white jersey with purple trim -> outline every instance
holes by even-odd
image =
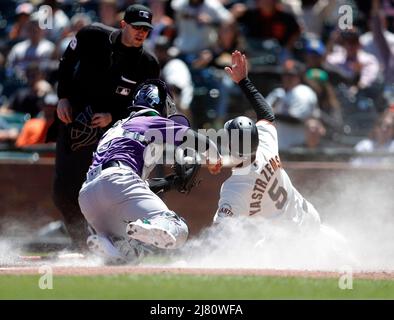
[[[313,205],[305,200],[292,184],[289,177],[283,168],[278,153],[278,144],[277,131],[273,124],[265,120],[261,120],[256,124],[259,134],[259,143],[255,161],[247,167],[241,168],[234,168],[232,174],[223,184],[221,188],[218,209],[214,218],[214,222],[219,223],[229,217],[238,216],[262,217],[275,221],[294,224],[297,226],[311,225],[316,227],[320,226],[320,219],[318,214]]]

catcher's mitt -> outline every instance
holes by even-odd
[[[174,173],[162,178],[153,178],[148,180],[149,188],[156,194],[160,194],[175,189],[182,193],[189,194],[193,187],[197,186],[199,184],[198,175],[201,165],[201,160],[197,152],[191,149],[183,150],[179,148],[176,152],[176,163],[173,167]]]
[[[187,148],[186,150],[181,149],[177,149],[176,154],[176,163],[174,168],[175,174],[174,184],[179,192],[189,194],[193,187],[197,186],[201,180],[198,180],[198,175],[201,165],[201,158],[195,150]]]

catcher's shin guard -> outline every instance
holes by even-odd
[[[182,246],[186,242],[188,235],[188,228],[185,222],[173,212],[166,212],[147,219],[139,219],[128,224],[126,231],[130,238],[134,239],[161,249],[176,249]]]

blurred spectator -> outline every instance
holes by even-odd
[[[225,8],[219,0],[174,0],[171,4],[174,11],[177,35],[174,41],[174,46],[178,49],[179,53],[178,57],[185,61],[192,74],[192,79],[194,86],[194,95],[192,105],[194,120],[194,126],[201,127],[206,123],[207,117],[212,121],[215,117],[214,111],[208,112],[215,109],[218,96],[218,84],[217,80],[206,63],[207,59],[209,64],[212,60],[211,52],[219,40],[218,33],[220,25],[224,23],[231,23],[233,20],[231,13]]]
[[[376,121],[372,131],[369,138],[363,140],[357,143],[354,149],[357,153],[362,153],[365,155],[361,156],[361,155],[355,158],[351,161],[353,165],[366,164],[387,162],[389,161],[394,162],[393,156],[387,158],[381,155],[377,156],[368,156],[364,154],[376,152],[383,152],[394,153],[394,112],[387,110]]]
[[[5,146],[8,148],[12,147],[19,134],[19,129],[16,127],[12,125],[7,121],[0,115],[0,145]]]
[[[320,74],[328,77],[327,81],[331,84],[335,85],[339,83],[344,83],[352,85],[356,82],[355,77],[344,72],[340,67],[332,65],[326,62],[326,54],[327,56],[326,48],[322,41],[318,38],[314,37],[311,38],[307,37],[304,42],[303,53],[303,60],[306,66],[306,70],[313,69],[317,69],[321,70]],[[312,72],[315,74],[316,70]]]
[[[307,70],[304,81],[316,94],[318,99],[320,114],[320,123],[324,126],[325,132],[324,136],[325,140],[324,145],[333,145],[337,143],[343,133],[343,128],[344,124],[341,105],[336,95],[335,89],[329,81],[328,75],[324,70],[312,68]]]
[[[45,74],[36,62],[28,65],[26,72],[27,86],[28,87],[19,89],[11,96],[7,107],[6,108],[8,111],[21,113],[28,114],[32,117],[36,117],[40,110],[39,102],[42,97],[53,90],[52,86],[45,80]]]
[[[352,0],[281,0],[285,8],[289,11],[295,14],[304,32],[311,32],[311,30],[316,30],[315,35],[324,38],[326,32],[329,32],[338,25],[338,21],[341,16],[339,13],[339,9],[344,5],[352,6],[353,12],[353,18],[357,9],[357,4]]]
[[[371,10],[373,0],[368,1],[362,0],[352,0],[352,2],[355,2],[357,9],[355,17],[355,23],[361,30],[366,31],[369,29],[369,26]],[[385,3],[394,3],[392,0],[378,0],[383,3],[383,7]],[[389,8],[385,8],[386,10]]]
[[[119,23],[120,21],[118,11],[118,7],[117,0],[99,0],[99,22],[103,23],[104,24],[115,28],[119,28]]]
[[[326,136],[326,129],[322,122],[318,119],[314,118],[310,118],[306,120],[305,121],[305,141],[304,146],[309,149],[315,149],[322,146],[322,137]]]
[[[4,0],[0,1],[0,38],[4,38],[2,39],[8,38],[8,34],[10,26],[14,16],[15,16],[15,9],[17,5],[16,1],[14,0]],[[22,2],[21,0],[19,1]]]
[[[387,36],[386,38],[386,31],[382,22],[381,16],[379,13],[379,9],[380,9],[378,0],[373,0],[372,12],[371,14],[373,39],[379,54],[381,58],[381,62],[383,66],[385,81],[387,85],[393,86],[394,82],[394,50],[391,50],[389,41]]]
[[[321,120],[328,132],[326,136],[332,137],[335,134],[342,130],[343,123],[341,106],[336,96],[336,92],[331,80],[334,77],[340,76],[334,72],[336,71],[331,69],[324,63],[325,49],[324,44],[318,39],[308,39],[305,44],[304,49],[304,59],[306,67],[306,71],[304,80],[306,84],[314,90],[318,98],[319,104],[319,108],[321,112]]]
[[[333,52],[329,53],[326,58],[328,63],[339,68],[346,75],[355,79],[356,81],[356,86],[361,89],[369,87],[377,80],[379,72],[379,65],[377,59],[372,55],[362,50],[359,40],[359,31],[355,28],[349,30],[340,32],[340,45],[334,45]]]
[[[193,98],[193,86],[191,74],[187,65],[182,60],[172,57],[171,52],[171,43],[169,39],[164,36],[161,36],[157,38],[154,51],[161,67],[161,76],[173,94],[175,102],[178,108],[192,123],[193,121],[190,109],[190,105]]]
[[[205,50],[201,51],[197,59],[192,62],[192,70],[196,73],[200,69],[200,75],[205,83],[201,83],[211,89],[210,95],[214,96],[212,100],[214,104],[210,105],[208,101],[204,104],[213,111],[212,117],[215,119],[214,126],[221,129],[226,119],[231,102],[230,98],[237,95],[242,96],[238,86],[228,77],[224,71],[224,67],[231,65],[231,53],[235,50],[244,51],[244,45],[243,38],[240,33],[237,22],[224,23],[219,27],[218,34],[218,40],[215,46]],[[202,110],[199,108],[198,113]]]
[[[333,32],[333,51],[327,55],[327,62],[333,66],[338,68],[350,81],[346,83],[340,83],[335,85],[336,94],[342,106],[342,113],[344,124],[344,143],[352,146],[356,143],[371,130],[374,120],[387,106],[387,102],[384,98],[383,94],[384,90],[383,76],[379,71],[379,64],[377,60],[374,56],[363,51],[359,42],[359,34],[358,29],[354,28],[349,30],[340,32]]]
[[[365,33],[360,36],[360,44],[362,45],[362,49],[366,52],[374,55],[380,63],[382,61],[383,57],[378,46],[376,36],[373,31],[375,29],[378,27],[383,36],[385,41],[392,52],[394,52],[394,33],[390,32],[387,28],[388,24],[387,23],[387,18],[384,13],[379,15],[378,9],[371,12],[369,25],[371,30]]]
[[[174,11],[177,30],[177,35],[174,41],[175,46],[179,49],[181,54],[190,54],[194,55],[193,58],[202,50],[209,48],[218,41],[217,30],[220,24],[226,22],[231,22],[233,18],[230,12],[223,6],[219,0],[173,0],[171,4]]]
[[[387,16],[391,16],[392,18],[394,15],[394,4],[393,0],[381,0],[382,8],[383,9]],[[373,1],[375,0],[371,0]]]
[[[61,57],[64,53],[71,40],[74,38],[78,31],[82,29],[84,27],[91,24],[92,22],[91,18],[86,14],[84,13],[76,13],[71,19],[71,23],[69,28],[68,29],[65,33],[64,37],[60,42],[57,47],[57,56]]]
[[[5,94],[4,86],[6,81],[5,62],[5,58],[3,54],[0,51],[0,108],[4,105],[7,100],[7,96]]]
[[[226,66],[231,66],[231,54],[235,49],[244,51],[243,39],[239,31],[238,24],[233,22],[230,23],[224,23],[219,26],[218,33],[218,39],[216,43],[209,48],[205,50],[201,51],[197,59],[193,61],[192,66],[194,68],[205,68],[206,66],[213,65],[217,67],[218,69],[222,69]]]
[[[7,65],[6,65],[8,74],[15,74],[18,79],[23,79],[25,75],[25,71],[29,64],[36,62],[42,65],[48,64],[53,56],[55,51],[55,44],[44,38],[44,30],[41,29],[39,25],[39,15],[35,13],[31,15],[28,25],[28,39],[18,43],[13,46],[7,58]]]
[[[28,32],[27,28],[30,17],[34,10],[34,6],[29,2],[25,2],[18,5],[15,10],[15,20],[10,29],[8,36],[9,39],[14,42],[24,40],[28,37]]]
[[[273,108],[275,113],[279,144],[279,149],[285,149],[296,146],[307,145],[306,137],[313,141],[311,148],[317,145],[315,141],[319,139],[325,132],[321,129],[317,130],[316,121],[309,123],[306,121],[311,118],[319,119],[320,115],[316,93],[309,87],[301,83],[304,72],[304,67],[300,62],[293,60],[286,60],[282,67],[282,87],[274,90],[267,96],[267,101]],[[312,139],[308,136],[313,135],[318,135],[316,139]],[[305,130],[314,130],[307,136]]]
[[[166,9],[167,1],[165,0],[149,0],[147,5],[151,8],[153,15],[152,21],[153,29],[150,33],[149,37],[146,42],[146,45],[151,48],[153,48],[155,44],[157,38],[163,36],[170,40],[170,44],[174,41],[176,34],[176,30],[175,21],[166,13]]]
[[[324,67],[324,59],[326,51],[325,47],[322,41],[318,38],[307,38],[306,40],[305,38],[304,51],[304,61],[307,69],[312,68],[318,68],[323,69]]]
[[[285,12],[280,5],[278,0],[254,0],[255,7],[249,8],[240,2],[236,4],[230,9],[234,16],[239,22],[243,28],[243,32],[249,45],[253,47],[261,45],[261,41],[273,39],[277,40],[284,50],[282,53],[281,61],[283,61],[290,56],[295,43],[300,34],[301,30],[295,18],[291,13]]]
[[[39,103],[40,111],[35,119],[33,118],[26,121],[15,143],[15,147],[24,147],[37,144],[41,144],[45,143],[46,136],[48,129],[53,122],[55,117],[54,117],[58,100],[56,93],[49,93],[40,99]]]
[[[338,12],[338,1],[322,0],[289,0],[283,2],[289,5],[296,16],[301,27],[304,33],[314,34],[316,36],[320,37],[323,33],[325,25],[329,24],[330,18],[335,11],[336,15]]]

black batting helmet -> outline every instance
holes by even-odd
[[[231,153],[237,156],[242,157],[249,157],[256,154],[256,151],[259,143],[258,130],[253,120],[247,117],[243,116],[239,116],[226,122],[223,128],[228,131],[230,149]]]
[[[157,111],[162,116],[167,117],[176,113],[177,111],[176,107],[170,92],[167,87],[164,81],[157,79],[149,79],[140,84],[135,90],[132,104],[129,108],[130,111],[136,111],[136,109],[153,109]]]

